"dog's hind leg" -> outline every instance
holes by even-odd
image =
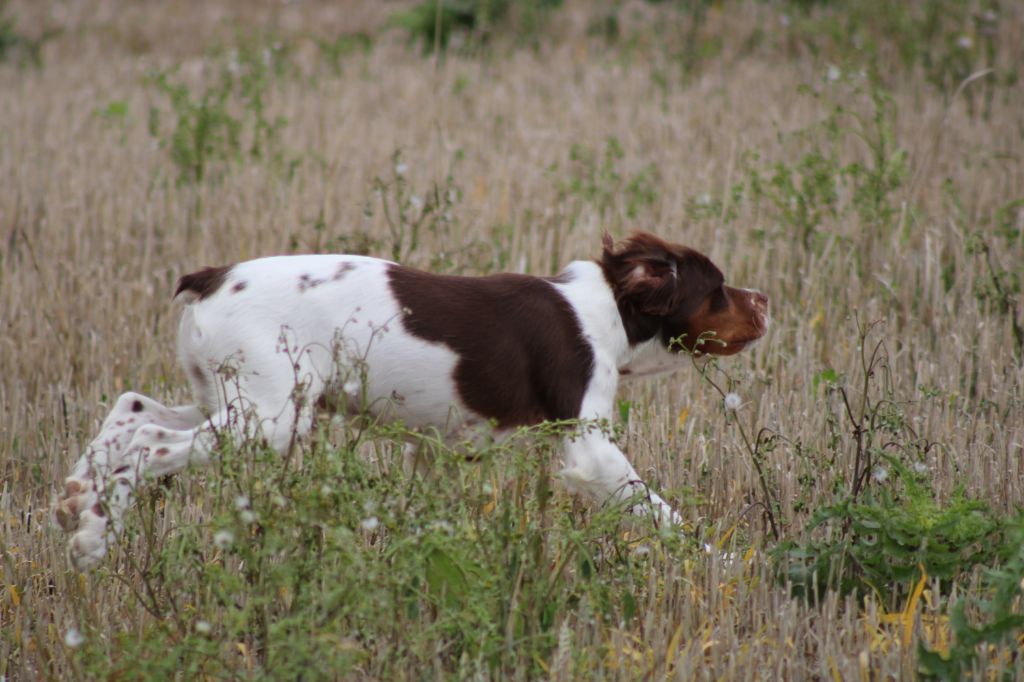
[[[162,423],[150,422],[137,427],[115,466],[107,461],[104,475],[93,477],[91,504],[78,509],[76,531],[69,541],[69,555],[78,570],[89,570],[101,561],[121,528],[123,515],[131,505],[137,489],[149,480],[178,473],[189,466],[207,464],[224,436],[240,439],[248,434],[247,424],[255,424],[268,445],[278,452],[285,452],[296,437],[304,436],[312,426],[312,417],[309,409],[287,409],[280,415],[269,417],[258,413],[244,414],[232,404],[206,419],[201,417],[198,425],[189,428],[191,415],[175,413]]]
[[[193,428],[203,421],[203,413],[195,406],[168,407],[150,398],[134,392],[129,392],[120,396],[114,407],[104,421],[99,432],[75,464],[69,476],[65,479],[63,492],[59,495],[55,509],[56,522],[67,532],[77,528],[83,511],[93,508],[99,501],[99,485],[116,469],[122,465],[134,436],[140,428],[150,425],[154,425],[177,430]]]

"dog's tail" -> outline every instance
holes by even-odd
[[[198,271],[181,277],[174,295],[175,299],[185,304],[189,304],[203,300],[215,294],[224,283],[233,266],[228,266],[206,267]]]

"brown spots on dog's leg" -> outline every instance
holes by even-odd
[[[238,293],[244,290],[247,286],[247,281],[237,281],[231,288],[231,293]]]
[[[135,400],[132,405],[131,411],[136,413],[143,411],[144,407],[143,403],[139,400]]]
[[[161,457],[170,454],[170,450],[167,447],[163,447],[158,449],[155,451],[155,456]]]
[[[97,516],[101,518],[105,517],[106,515],[101,503],[97,502],[93,507],[91,511]]]
[[[65,490],[65,496],[70,497],[79,493],[85,490],[85,486],[81,482],[77,480],[71,480],[66,483]]]

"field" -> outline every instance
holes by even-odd
[[[11,0],[0,10],[0,679],[868,679],[1024,677],[1024,190],[1024,5],[986,0],[709,2],[574,1],[360,2]],[[121,392],[133,389],[171,405],[188,402],[187,380],[175,362],[176,278],[201,267],[278,253],[363,252],[439,272],[553,274],[571,260],[597,257],[603,232],[622,237],[643,228],[708,253],[735,286],[758,287],[771,297],[773,327],[753,349],[715,363],[692,357],[671,377],[621,386],[616,437],[642,475],[683,513],[687,533],[621,523],[621,511],[587,505],[561,488],[554,442],[541,426],[475,452],[476,464],[423,436],[437,463],[420,477],[402,471],[399,426],[324,421],[293,458],[275,457],[255,441],[225,443],[214,465],[144,487],[110,558],[92,573],[75,572],[49,510],[64,478]],[[741,397],[739,409],[725,409],[727,391]]]

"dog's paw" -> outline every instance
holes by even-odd
[[[76,569],[80,571],[87,571],[98,565],[105,557],[110,540],[108,530],[108,521],[101,505],[97,502],[93,507],[80,513],[77,520],[77,530],[71,538],[68,544],[68,552],[70,560]]]
[[[99,500],[94,480],[89,479],[72,477],[65,480],[65,490],[58,498],[54,511],[54,516],[57,523],[64,531],[69,532],[73,531],[79,527],[82,513],[96,506]]]

